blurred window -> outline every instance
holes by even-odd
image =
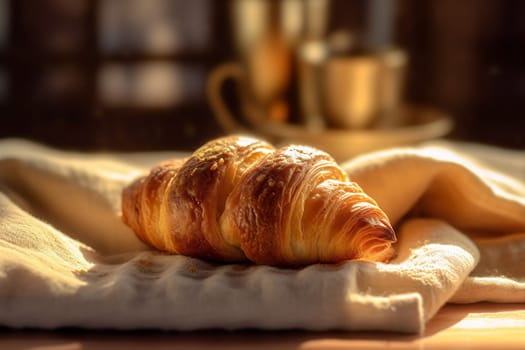
[[[8,12],[8,1],[6,0],[0,0],[0,50],[3,50],[6,45],[6,43],[8,35],[7,30],[8,32],[8,19],[9,21]]]
[[[8,32],[8,22],[9,18],[8,13],[8,0],[0,0],[0,54],[3,58],[7,44]],[[3,59],[0,64],[0,102],[4,102],[6,100],[7,88],[7,77],[5,68]]]
[[[104,0],[100,3],[98,18],[99,18],[98,29],[99,44],[103,51],[108,53],[123,52],[146,52],[152,54],[167,54],[184,51],[203,51],[209,43],[211,14],[209,0],[110,0]]]
[[[7,76],[5,70],[2,68],[0,68],[0,103],[5,102],[7,93]]]
[[[164,107],[171,107],[179,103],[198,100],[203,90],[204,72],[199,66],[184,65],[168,62],[146,62],[132,64],[110,63],[105,65],[99,70],[98,85],[99,98],[105,106],[114,107],[149,107],[153,108]]]
[[[0,129],[0,137],[14,135],[63,144],[72,144],[87,147],[171,147],[201,142],[190,130],[203,130],[210,122],[205,91],[206,73],[222,58],[226,29],[224,15],[227,2],[208,0],[0,0],[0,117],[6,126]],[[176,129],[169,125],[185,126]],[[207,137],[203,131],[199,136]]]
[[[194,102],[204,96],[204,67],[185,58],[191,54],[195,58],[204,53],[210,41],[211,12],[209,0],[101,0],[98,9],[97,37],[99,51],[103,61],[97,75],[97,95],[99,102],[108,107],[158,108],[173,107],[178,104]]]
[[[90,88],[88,79],[84,69],[80,66],[71,62],[59,63],[48,64],[33,70],[35,77],[33,86],[28,88],[28,92],[32,95],[32,100],[38,103],[42,103],[62,105],[68,105],[80,103],[86,98],[82,95]]]

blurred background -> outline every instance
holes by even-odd
[[[241,60],[240,37],[249,35],[244,22],[282,18],[285,13],[294,13],[280,29],[292,31],[293,43],[284,40],[291,58],[283,76],[287,77],[284,114],[276,107],[276,118],[292,123],[300,123],[298,95],[303,81],[295,78],[297,74],[296,60],[302,43],[312,40],[332,41],[348,52],[378,52],[385,47],[400,47],[408,58],[403,81],[403,101],[435,107],[450,116],[455,125],[446,137],[453,140],[479,142],[515,149],[525,149],[525,0],[384,0],[263,0],[251,10],[235,0],[0,0],[0,137],[22,137],[69,149],[92,150],[126,150],[192,149],[204,142],[225,132],[216,120],[206,92],[206,85],[211,72],[224,62]],[[223,91],[224,99],[233,106],[238,99],[236,84],[225,82]],[[258,12],[257,6],[275,6],[268,18]]]

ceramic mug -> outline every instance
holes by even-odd
[[[225,80],[234,77],[241,82],[245,73],[239,64],[227,64],[219,67],[211,74],[208,83],[208,93],[210,103],[217,121],[226,133],[236,133],[251,134],[276,144],[289,143],[307,144],[323,150],[329,153],[338,161],[344,161],[356,155],[375,150],[396,146],[406,145],[441,136],[447,133],[452,127],[450,117],[432,108],[403,105],[399,107],[399,113],[406,123],[391,127],[381,127],[373,129],[322,128],[288,123],[281,123],[266,119],[264,112],[245,99],[241,98],[242,110],[241,118],[236,118],[226,104],[220,93],[220,87]]]
[[[324,125],[334,128],[349,129],[358,129],[378,127],[378,123],[394,126],[399,124],[397,112],[402,103],[404,80],[407,61],[407,54],[402,50],[394,48],[380,51],[333,53],[325,43],[313,42],[305,45],[300,52],[299,69],[300,103],[302,112],[305,120],[322,119]]]
[[[279,123],[287,119],[288,113],[288,105],[285,99],[278,94],[266,95],[269,98],[263,99],[259,98],[262,96],[254,93],[251,79],[245,68],[242,64],[235,62],[228,62],[220,65],[211,71],[207,81],[207,96],[215,117],[221,127],[228,133],[239,132],[246,132],[260,129],[261,125],[269,121]],[[234,115],[231,108],[227,105],[222,93],[224,84],[231,79],[236,85],[236,90],[240,104],[241,113],[240,117]]]
[[[209,94],[211,103],[218,112],[218,120],[231,131],[231,121],[226,122],[226,110],[220,98],[220,90],[225,81],[234,80],[238,88],[244,115],[249,110],[247,117],[254,120],[254,109],[259,114],[270,120],[284,120],[288,117],[287,104],[284,96],[288,93],[292,79],[292,64],[294,51],[303,30],[303,24],[301,18],[305,5],[303,0],[233,0],[230,2],[232,37],[237,61],[221,65],[211,72],[209,80]],[[325,0],[313,0],[317,3],[324,3]]]

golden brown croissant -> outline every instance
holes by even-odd
[[[195,257],[228,262],[251,261],[258,264],[297,266],[314,263],[333,263],[351,259],[361,259],[373,261],[388,261],[393,255],[392,243],[397,239],[385,214],[369,196],[355,183],[350,181],[345,173],[328,154],[310,147],[293,145],[275,149],[269,144],[260,140],[239,136],[231,136],[211,141],[194,152],[189,158],[168,160],[154,167],[148,175],[138,179],[124,189],[122,196],[122,220],[145,242],[160,250]]]

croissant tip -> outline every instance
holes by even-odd
[[[391,230],[387,230],[387,235],[388,239],[392,241],[393,242],[397,242],[397,236],[395,231],[393,230],[395,229],[389,229]]]
[[[383,225],[384,229],[383,234],[384,234],[383,238],[392,242],[397,242],[397,236],[394,230],[389,222],[384,220],[380,220]]]
[[[395,232],[392,228],[387,228],[385,231],[385,235],[386,239],[392,241],[392,242],[396,242],[397,240],[397,236]]]

